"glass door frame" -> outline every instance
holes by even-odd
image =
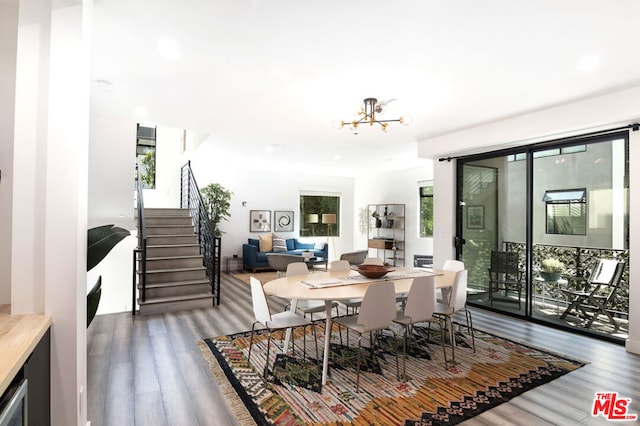
[[[482,160],[505,156],[525,153],[525,174],[525,269],[524,314],[502,310],[494,307],[469,301],[469,305],[477,308],[525,319],[529,321],[589,336],[622,344],[624,340],[616,337],[603,335],[589,330],[547,321],[533,316],[534,291],[533,293],[533,257],[534,247],[533,204],[534,178],[533,174],[534,158],[534,153],[547,150],[599,143],[621,139],[625,141],[627,153],[629,140],[629,127],[625,127],[590,135],[584,135],[514,147],[456,158],[456,211],[454,244],[455,248],[456,259],[461,260],[464,241],[463,206],[463,172],[465,164]],[[627,227],[626,235],[628,239],[628,215],[627,218]],[[630,182],[626,186],[630,191]],[[629,161],[628,154],[625,161]]]

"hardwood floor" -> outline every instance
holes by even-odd
[[[155,425],[207,425],[224,426],[237,424],[196,345],[196,340],[250,329],[253,319],[249,286],[223,273],[222,282],[222,303],[219,307],[182,312],[132,317],[129,312],[97,316],[88,330],[88,416],[92,426]],[[542,425],[609,424],[603,417],[592,417],[591,413],[595,392],[618,392],[620,397],[631,398],[629,413],[640,414],[640,357],[626,352],[621,346],[482,311],[472,310],[474,327],[589,361],[589,365],[515,398],[464,423],[468,425]],[[282,309],[286,301],[272,298],[272,309]]]

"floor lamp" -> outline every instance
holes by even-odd
[[[319,223],[319,215],[317,214],[307,214],[306,217],[306,222],[311,225],[311,232],[312,236],[315,236],[315,224]]]
[[[335,243],[332,237],[332,225],[335,224],[337,219],[336,214],[322,214],[321,218],[322,224],[326,224],[327,226],[327,244],[329,244],[329,239],[332,239],[331,240],[332,246],[334,252],[335,254]]]

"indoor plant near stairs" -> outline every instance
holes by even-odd
[[[554,258],[546,258],[541,262],[540,269],[540,275],[545,281],[552,282],[558,281],[560,278],[565,266],[562,262]]]
[[[230,216],[229,210],[231,197],[233,193],[217,183],[213,183],[203,187],[200,191],[216,237],[222,236],[222,232],[219,227],[219,223],[223,220],[227,220]]]
[[[112,248],[122,240],[130,235],[129,231],[111,224],[88,229],[87,267],[87,271],[89,271],[105,258]],[[87,328],[96,314],[101,295],[101,276],[99,276],[97,281],[87,295]]]

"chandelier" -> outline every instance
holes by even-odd
[[[351,130],[356,130],[360,124],[364,124],[368,123],[372,127],[375,122],[379,124],[384,132],[388,131],[389,122],[398,122],[406,126],[410,124],[412,120],[410,116],[402,116],[397,119],[378,119],[375,113],[382,114],[385,105],[395,99],[378,103],[377,98],[367,98],[363,100],[363,105],[358,113],[358,117],[353,120],[348,122],[342,121],[337,121],[335,126],[339,129],[343,128],[347,124]]]

